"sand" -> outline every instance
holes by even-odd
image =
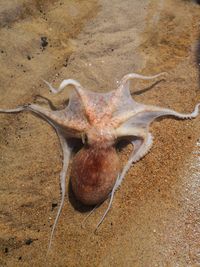
[[[46,255],[51,230],[57,211],[60,198],[59,176],[62,155],[56,134],[48,124],[28,113],[15,115],[0,115],[0,208],[1,212],[0,227],[0,245],[1,251],[0,266],[132,266],[136,267],[167,266],[200,266],[200,200],[199,196],[200,180],[200,161],[199,157],[200,119],[183,121],[168,119],[156,122],[150,127],[154,138],[154,145],[150,153],[131,168],[115,197],[112,209],[96,234],[94,230],[106,207],[106,202],[88,219],[85,229],[81,228],[81,223],[87,214],[86,209],[72,199],[71,194],[67,192],[64,207],[58,224],[50,253]],[[116,0],[82,1],[75,0],[51,1],[22,0],[18,1],[2,0],[0,4],[0,62],[1,66],[0,79],[0,108],[11,108],[24,103],[35,102],[45,105],[45,101],[36,95],[41,95],[52,100],[57,107],[62,107],[70,90],[58,96],[51,96],[41,79],[45,79],[57,86],[65,78],[75,78],[85,87],[95,91],[104,92],[116,88],[118,82],[126,73],[135,72],[149,75],[164,71],[168,72],[166,79],[158,82],[132,82],[131,89],[136,100],[144,103],[169,107],[181,112],[191,112],[200,98],[198,61],[199,25],[200,6],[192,1],[177,0],[153,1]],[[127,145],[118,153],[124,165],[132,148]]]

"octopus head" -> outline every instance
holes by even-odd
[[[115,140],[112,129],[106,128],[96,128],[92,127],[87,133],[87,144],[78,152],[74,158],[72,166],[71,179],[72,189],[77,199],[81,201],[84,204],[89,205],[93,205],[98,204],[102,202],[107,198],[115,183],[120,167],[118,156],[116,150],[113,146]]]

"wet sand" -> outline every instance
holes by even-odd
[[[0,240],[1,255],[0,266],[145,266],[200,266],[200,199],[199,195],[200,181],[200,169],[198,141],[200,137],[200,119],[183,121],[168,119],[156,122],[150,127],[154,138],[154,145],[149,154],[131,168],[115,197],[112,209],[97,233],[93,232],[106,207],[106,202],[89,218],[84,229],[81,228],[81,223],[87,214],[79,203],[74,204],[71,195],[67,193],[64,207],[58,223],[50,254],[46,256],[50,234],[60,199],[59,177],[62,156],[56,134],[48,124],[28,113],[15,115],[0,115],[0,190],[1,214],[0,227],[1,231]],[[67,90],[58,96],[51,96],[41,79],[45,79],[57,86],[65,78],[75,78],[86,88],[101,92],[116,88],[118,82],[126,73],[135,72],[149,75],[164,71],[168,72],[166,79],[158,82],[132,82],[133,97],[140,102],[171,108],[181,112],[191,112],[200,98],[199,79],[199,70],[197,64],[197,50],[199,39],[199,21],[200,7],[192,1],[176,0],[157,1],[106,0],[92,1],[48,1],[3,1],[0,5],[0,61],[1,67],[0,108],[9,108],[34,101],[45,105],[45,101],[35,96],[41,95],[52,100],[60,108],[68,95]],[[125,164],[130,152],[130,146],[126,146],[119,153],[121,160]]]

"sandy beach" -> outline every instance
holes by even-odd
[[[60,203],[59,173],[62,167],[62,153],[56,133],[48,124],[28,112],[12,115],[0,113],[0,266],[52,266],[83,267],[87,266],[174,267],[200,266],[200,116],[193,120],[177,120],[169,118],[154,122],[151,126],[151,132],[154,137],[154,144],[149,154],[132,166],[120,188],[116,193],[112,208],[99,230],[94,234],[95,227],[107,207],[107,202],[103,203],[88,220],[84,228],[80,225],[89,212],[82,205],[74,200],[67,187],[65,203],[57,226],[50,253],[46,255],[52,226]],[[109,1],[103,0],[70,0],[57,1],[53,0],[14,0],[2,0],[0,4],[0,108],[12,108],[25,103],[39,103],[45,106],[45,99],[38,96],[49,98],[56,107],[62,108],[70,93],[71,88],[56,96],[50,94],[42,79],[49,81],[56,87],[63,79],[70,78],[78,80],[84,87],[97,92],[107,92],[116,88],[119,81],[125,74],[133,72],[150,75],[165,71],[169,74],[163,79],[152,81],[131,81],[131,93],[138,102],[170,108],[183,113],[191,113],[200,99],[199,71],[200,55],[199,23],[200,7],[195,1],[173,0],[140,0]],[[119,152],[120,160],[124,165],[130,153],[131,145],[126,145]],[[66,180],[69,184],[70,168]]]

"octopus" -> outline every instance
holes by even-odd
[[[70,159],[73,155],[72,169],[70,178],[72,189],[77,200],[86,205],[97,207],[107,199],[109,199],[108,206],[97,227],[101,224],[111,207],[115,193],[121,184],[127,172],[131,166],[142,158],[150,151],[153,142],[153,138],[150,132],[150,124],[159,117],[173,117],[179,119],[191,119],[198,116],[200,103],[197,104],[193,112],[188,114],[182,114],[171,109],[139,103],[132,98],[130,90],[130,80],[135,78],[147,80],[154,79],[165,73],[160,73],[153,76],[144,76],[136,73],[132,73],[124,76],[118,85],[117,89],[104,93],[99,93],[88,90],[82,87],[80,83],[72,79],[64,79],[57,90],[49,83],[45,81],[52,93],[57,94],[61,92],[65,87],[70,85],[74,87],[73,93],[69,98],[68,104],[62,110],[53,110],[50,108],[45,108],[37,104],[28,104],[12,109],[0,109],[0,113],[17,113],[25,111],[29,111],[46,121],[54,128],[60,141],[63,154],[63,166],[60,174],[61,200],[50,236],[49,248],[50,248],[53,236],[64,202],[66,190],[66,177]],[[116,148],[116,143],[122,139],[126,139],[132,144],[133,149],[125,166],[121,169],[119,159]],[[83,145],[81,149],[74,155],[73,153],[73,147],[70,141],[71,138],[80,139]]]

